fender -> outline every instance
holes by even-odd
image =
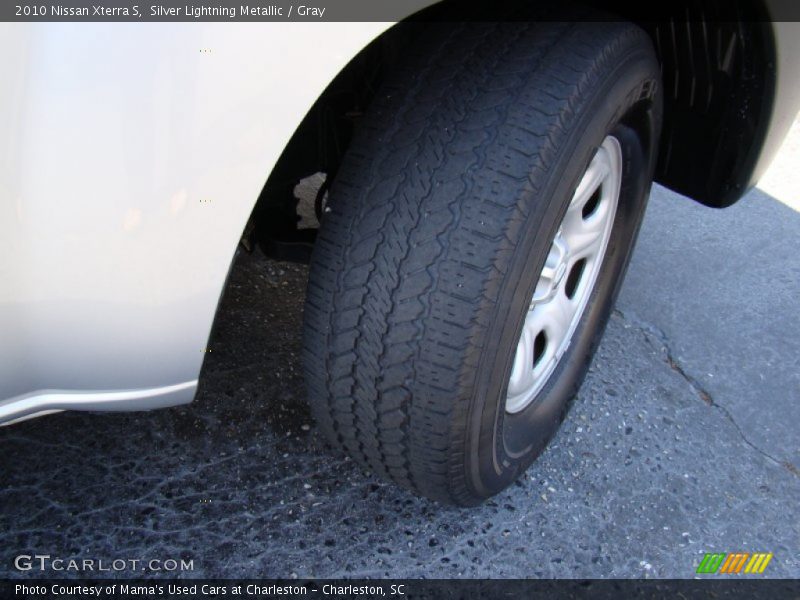
[[[0,25],[0,51],[16,58],[0,63],[0,137],[3,141],[0,176],[0,422],[60,409],[133,410],[186,403],[193,398],[215,312],[237,244],[264,182],[298,124],[324,88],[354,55],[391,24],[383,23],[196,23],[154,24],[29,23]]]

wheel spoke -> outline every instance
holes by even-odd
[[[555,293],[560,281],[559,277],[561,274],[558,268],[562,268],[568,258],[569,252],[566,242],[560,234],[557,235],[552,244],[535,290],[531,303],[531,308],[535,304],[541,303],[550,299]]]
[[[611,168],[606,150],[601,146],[595,155],[580,182],[574,194],[569,207],[569,212],[576,212],[580,214],[587,202],[598,188],[611,172]]]
[[[598,151],[577,188],[564,219],[562,227],[562,235],[567,245],[570,258],[576,260],[595,254],[602,244],[607,220],[613,218],[614,198],[609,197],[616,192],[608,188],[605,184],[613,173],[607,151],[602,146]],[[597,205],[589,216],[583,217],[583,211],[588,201],[598,191],[600,195]]]
[[[608,203],[603,199],[600,203],[595,214],[589,219],[576,219],[564,224],[563,235],[571,259],[576,260],[593,255],[600,249],[604,240],[604,234],[609,211]]]
[[[575,306],[566,296],[561,289],[551,301],[540,307],[543,311],[544,328],[549,338],[557,342],[561,341],[567,336],[575,311]]]

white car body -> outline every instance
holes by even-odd
[[[0,389],[0,423],[62,409],[139,410],[186,403],[193,399],[215,312],[240,236],[268,174],[300,121],[322,91],[349,60],[391,23],[207,23],[137,24],[50,23],[0,25],[0,51],[12,59],[0,62],[0,138],[5,142],[0,167]]]

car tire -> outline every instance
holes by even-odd
[[[635,25],[617,22],[531,22],[432,27],[380,88],[334,179],[311,262],[304,321],[304,365],[312,413],[329,440],[366,468],[417,493],[451,504],[473,505],[503,490],[525,471],[555,433],[581,383],[610,314],[636,238],[650,188],[661,121],[660,70],[649,37]],[[577,242],[598,210],[605,216],[595,254],[574,274],[583,242]],[[534,319],[544,334],[541,340],[529,321],[548,293],[560,307]],[[611,174],[589,192],[587,179],[599,160]],[[570,289],[581,305],[567,318]],[[544,357],[548,356],[546,378],[535,375]],[[591,195],[578,206],[580,193]]]

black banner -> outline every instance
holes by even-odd
[[[9,0],[0,3],[0,21],[23,22],[310,22],[357,22],[415,20],[427,21],[450,20],[528,20],[530,13],[528,9],[541,5],[564,6],[564,2],[555,3],[550,0],[531,0],[527,3],[505,0],[481,3],[459,2],[455,0],[312,0],[305,4],[292,0]],[[570,13],[573,19],[596,20],[612,20],[617,14],[640,21],[800,21],[800,2],[796,0],[768,0],[761,2],[745,0],[601,0],[581,0],[580,5],[591,8],[583,13]],[[537,19],[563,19],[563,11],[556,10],[551,12],[537,12]]]
[[[736,598],[775,600],[800,598],[800,580],[755,580],[733,579],[670,580],[327,580],[97,580],[0,580],[0,599],[85,599],[90,598],[116,600],[178,598],[194,599],[211,598],[301,598],[305,599],[378,598],[452,600],[488,598],[545,598],[549,600],[582,600],[586,599],[617,600],[655,600],[675,598],[713,600]]]

